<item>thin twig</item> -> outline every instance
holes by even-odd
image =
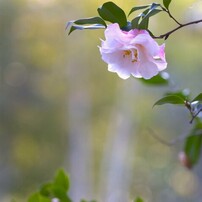
[[[200,109],[196,114],[192,115],[192,119],[190,120],[190,124],[192,124],[193,120],[197,117],[200,112],[202,112],[202,109]]]
[[[153,36],[153,38],[158,39],[165,39],[166,40],[171,34],[180,29],[186,26],[188,26],[194,24],[201,23],[202,22],[202,18],[201,20],[198,20],[183,24],[180,24],[179,26],[172,30],[166,33],[159,36]]]
[[[169,16],[171,18],[179,25],[182,25],[182,23],[181,23],[175,18],[174,17],[170,12],[170,10],[169,9],[165,9],[165,8],[161,6],[162,10],[166,12]]]

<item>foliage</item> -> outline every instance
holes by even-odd
[[[61,169],[57,171],[56,175],[52,181],[48,183],[43,184],[38,192],[37,192],[33,194],[29,197],[28,202],[51,202],[55,200],[59,201],[60,202],[72,202],[68,194],[68,192],[70,188],[70,181],[68,175],[63,171],[65,170]],[[82,198],[80,202],[97,202],[94,200],[88,201],[83,199]],[[142,199],[138,197],[134,202],[144,202]]]
[[[49,201],[51,202],[51,199],[57,198],[58,199],[62,202],[69,202],[73,201],[69,198],[68,193],[70,185],[69,178],[61,168],[57,173],[55,177],[52,182],[47,183],[42,185],[39,191],[31,196],[29,197],[28,202],[49,202]]]

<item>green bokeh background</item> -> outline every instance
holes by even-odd
[[[165,91],[189,88],[194,96],[201,92],[201,69],[202,25],[196,25],[182,29],[170,36],[166,43],[167,70],[173,79],[173,84],[168,87],[156,87],[146,86],[137,79],[122,80],[116,74],[107,72],[107,65],[102,61],[97,47],[103,37],[103,30],[89,31],[76,31],[69,36],[65,30],[66,23],[71,20],[98,15],[96,9],[106,1],[98,0],[0,0],[0,131],[0,202],[7,202],[14,198],[18,201],[26,201],[26,197],[44,182],[52,178],[57,168],[62,167],[70,174],[72,187],[70,193],[75,202],[80,198],[95,199],[104,202],[130,201],[137,196],[142,196],[147,202],[200,202],[202,197],[200,163],[190,172],[178,162],[178,153],[183,149],[183,141],[179,142],[173,146],[167,146],[156,139],[150,134],[154,133],[160,138],[168,142],[189,132],[189,115],[184,108],[169,105],[152,108],[153,103],[160,98]],[[179,1],[173,0],[170,8],[174,16],[182,22],[200,19],[202,11],[202,2],[193,0]],[[164,14],[159,14],[151,19],[150,30],[157,35],[162,34],[177,26]],[[128,13],[132,6],[146,4],[154,1],[132,0],[113,0]],[[164,42],[159,40],[159,44]]]

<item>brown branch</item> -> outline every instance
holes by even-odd
[[[177,18],[173,18],[175,17],[171,14],[169,9],[167,9],[160,5],[160,6],[164,12],[165,11],[169,16],[169,17],[173,19],[178,25],[183,25],[177,20],[175,19]]]
[[[186,26],[188,26],[194,24],[201,23],[202,22],[202,18],[201,20],[198,20],[183,24],[180,24],[179,26],[172,30],[166,33],[159,36],[153,36],[154,39],[165,39],[166,40],[171,34],[180,29]]]

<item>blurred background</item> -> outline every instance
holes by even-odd
[[[101,202],[128,202],[140,195],[146,202],[200,202],[202,197],[202,175],[200,162],[193,170],[188,170],[181,165],[178,159],[178,153],[183,149],[183,140],[172,146],[164,144],[153,137],[152,133],[169,143],[179,136],[189,133],[190,127],[189,122],[190,118],[188,112],[183,108],[168,105],[152,108],[155,101],[162,97],[165,91],[187,88],[191,90],[193,97],[201,93],[201,68],[202,24],[184,28],[173,34],[166,42],[166,55],[168,63],[168,72],[171,76],[173,81],[172,85],[165,87],[154,87],[143,84],[140,80],[133,78],[122,80],[116,74],[107,72],[107,65],[102,61],[97,47],[103,37],[103,30],[89,31],[76,31],[69,36],[65,28],[68,21],[97,15],[96,9],[106,1],[102,0],[0,0],[0,168],[0,202],[8,202],[13,199],[24,202],[29,194],[35,191],[41,184],[51,179],[58,168],[62,167],[69,173],[71,181],[71,188],[70,193],[75,202],[82,198],[89,199],[96,199]],[[170,8],[174,16],[181,22],[196,20],[202,18],[202,0],[185,0],[183,1],[174,1]],[[156,35],[162,34],[177,26],[163,13],[151,18],[150,30]],[[114,0],[115,3],[124,9],[127,14],[133,6],[154,2],[143,0]],[[159,40],[159,44],[164,42]]]

